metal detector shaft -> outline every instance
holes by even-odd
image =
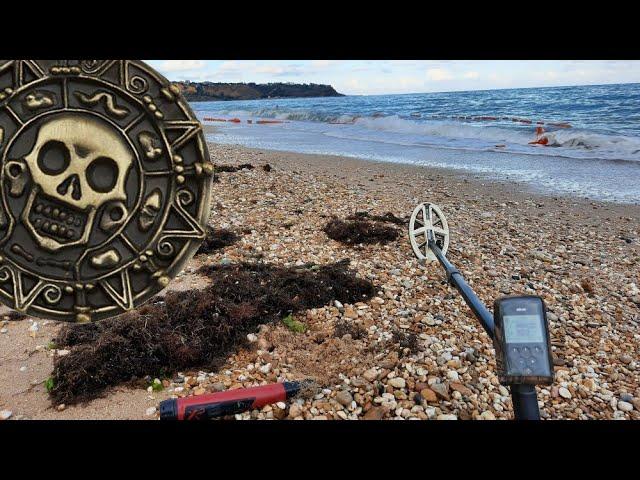
[[[446,271],[448,281],[456,287],[487,333],[492,339],[494,335],[494,323],[493,316],[471,288],[466,282],[456,267],[449,262],[442,252],[440,248],[434,240],[429,239],[429,247]]]
[[[510,385],[514,415],[516,420],[540,420],[540,415],[537,397],[537,393],[535,389],[535,385],[525,384],[519,385]]]
[[[462,296],[465,301],[489,336],[493,339],[495,329],[493,316],[471,288],[466,282],[461,274],[454,265],[449,262],[429,232],[428,246],[446,271],[448,281],[455,286]],[[534,385],[522,384],[524,385],[510,385],[515,420],[540,420],[539,408],[537,398],[537,394]]]

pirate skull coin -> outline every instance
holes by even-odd
[[[38,317],[83,323],[107,318],[132,309],[163,289],[195,252],[205,235],[213,168],[200,124],[177,88],[143,62],[126,60],[0,60],[0,188],[0,301],[14,309]]]

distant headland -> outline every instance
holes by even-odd
[[[345,95],[339,93],[330,85],[315,84],[275,83],[262,84],[250,83],[228,83],[194,82],[185,81],[183,82],[174,82],[182,92],[186,100],[191,102],[206,101],[247,100],[275,98],[325,97],[336,97]]]

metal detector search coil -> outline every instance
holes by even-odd
[[[449,244],[449,229],[447,221],[441,209],[435,204],[425,202],[417,205],[411,216],[409,224],[409,236],[412,248],[414,253],[419,260],[437,261],[437,259],[429,246],[429,236],[432,235],[444,255],[446,254]]]

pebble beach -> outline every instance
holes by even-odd
[[[55,356],[69,353],[50,344],[61,325],[37,319],[0,320],[0,419],[157,419],[160,400],[287,380],[313,379],[319,388],[296,399],[236,415],[236,419],[348,420],[353,419],[483,420],[510,419],[513,415],[510,394],[497,380],[493,344],[453,287],[449,286],[438,263],[421,264],[414,258],[404,226],[396,240],[384,245],[345,245],[328,238],[322,229],[332,217],[344,218],[358,211],[408,218],[416,204],[427,200],[440,206],[449,221],[451,243],[447,255],[487,306],[503,295],[532,294],[543,296],[547,306],[557,382],[537,389],[543,419],[640,419],[640,206],[534,193],[521,183],[490,180],[479,174],[342,157],[257,150],[237,146],[209,144],[213,163],[236,165],[251,163],[255,168],[220,174],[213,186],[210,225],[236,232],[240,238],[235,244],[212,253],[195,257],[169,286],[170,290],[201,288],[209,280],[195,272],[201,265],[260,261],[287,267],[350,260],[350,268],[375,285],[378,293],[369,301],[352,304],[335,303],[294,315],[305,331],[295,331],[282,322],[263,325],[218,369],[175,372],[168,378],[150,379],[150,387],[115,386],[101,398],[79,405],[52,405],[45,388]]]

